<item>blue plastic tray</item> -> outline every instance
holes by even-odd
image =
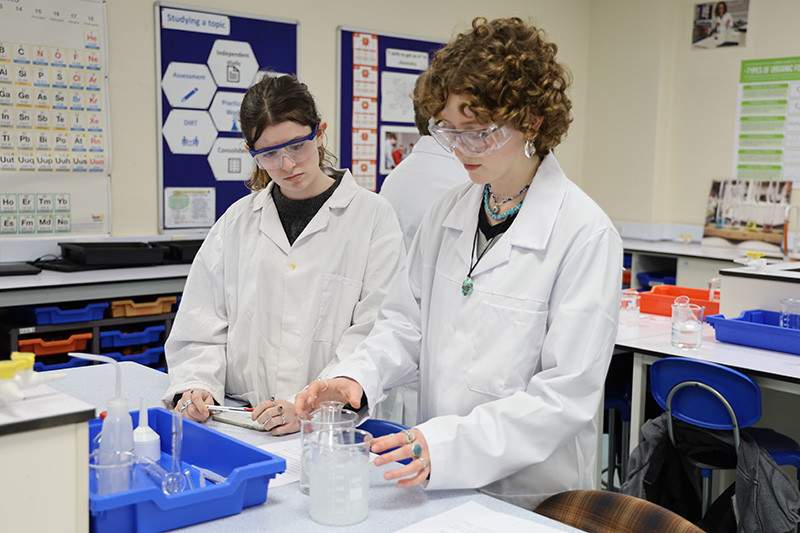
[[[120,352],[107,353],[103,354],[118,361],[123,361],[136,362],[143,365],[147,365],[157,363],[164,352],[163,346],[159,346],[150,348],[139,354],[125,355]]]
[[[91,361],[75,358],[70,358],[67,362],[51,364],[48,365],[41,361],[35,361],[33,369],[37,372],[53,370],[59,370],[68,368],[79,367],[88,365]]]
[[[35,325],[46,325],[68,323],[89,321],[102,319],[105,311],[109,307],[109,303],[92,303],[81,309],[64,309],[54,306],[33,308],[25,312],[26,316],[35,321]]]
[[[120,347],[156,342],[160,339],[161,333],[165,332],[165,326],[161,326],[154,326],[148,327],[140,332],[124,333],[118,330],[110,331],[100,331],[100,348]]]
[[[743,311],[738,318],[726,319],[722,314],[706,316],[706,321],[714,327],[717,340],[731,343],[784,352],[800,355],[800,330],[783,328],[778,325],[780,313],[773,311],[756,309]]]
[[[637,276],[638,281],[641,286],[647,288],[662,285],[676,285],[676,277],[675,272],[669,271],[660,271],[658,272],[652,272],[638,273]]]
[[[185,466],[191,469],[193,482],[196,488],[168,496],[137,467],[132,490],[108,495],[96,495],[96,480],[90,476],[89,501],[91,531],[99,533],[161,532],[239,513],[244,508],[266,502],[269,481],[287,468],[284,459],[184,418],[182,458]],[[171,466],[171,443],[172,413],[161,408],[148,409],[148,424],[161,436],[162,466],[169,470]],[[200,474],[189,465],[195,465],[228,478],[219,484],[208,483],[206,487],[199,487]],[[89,440],[91,448],[102,426],[102,420],[96,419],[89,422]],[[131,412],[134,428],[138,423],[138,412]]]

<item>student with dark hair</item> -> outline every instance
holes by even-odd
[[[398,448],[374,459],[376,466],[411,457],[410,464],[390,469],[383,476],[403,486],[423,485],[427,489],[477,488],[488,494],[530,509],[550,495],[563,491],[593,487],[598,436],[595,420],[617,331],[622,267],[622,241],[606,214],[564,174],[553,153],[571,123],[567,71],[556,60],[557,45],[546,40],[541,30],[516,18],[490,20],[476,18],[468,30],[435,54],[419,95],[422,112],[431,117],[430,130],[434,138],[457,156],[472,181],[447,193],[432,205],[413,240],[405,272],[397,278],[381,307],[374,329],[355,352],[296,397],[296,411],[303,416],[322,400],[339,400],[373,409],[391,388],[419,379],[419,424],[410,430],[373,439],[373,452]]]
[[[240,112],[243,137],[256,165],[248,186],[254,192],[233,204],[212,227],[191,267],[179,310],[165,347],[171,385],[163,398],[187,417],[202,421],[209,416],[207,405],[222,402],[227,395],[255,406],[252,417],[276,435],[294,432],[300,428],[292,401],[304,385],[347,357],[371,329],[380,303],[404,260],[402,236],[394,211],[387,201],[357,185],[350,172],[332,169],[322,141],[328,124],[321,118],[308,88],[292,76],[266,77],[246,91]]]

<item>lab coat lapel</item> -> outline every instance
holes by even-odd
[[[471,262],[473,245],[477,221],[478,207],[482,201],[483,195],[483,185],[473,184],[457,202],[443,222],[441,226],[460,232],[460,235],[456,239],[455,246],[456,252],[468,269]]]
[[[557,216],[563,202],[566,192],[567,179],[551,152],[544,158],[537,172],[516,219],[509,228],[479,262],[473,271],[473,276],[497,267],[509,261],[514,246],[534,250],[545,250],[554,228]]]
[[[336,209],[343,209],[349,204],[355,195],[359,186],[355,181],[352,175],[349,171],[345,171],[341,179],[341,182],[330,198],[326,201],[304,229],[295,242],[298,242],[326,228],[330,220],[332,211]]]
[[[275,184],[274,182],[270,182],[267,187],[256,194],[259,196],[253,207],[254,211],[261,209],[260,225],[259,230],[268,238],[282,251],[288,255],[290,249],[290,245],[284,229],[280,220],[276,206],[271,195],[271,191]]]

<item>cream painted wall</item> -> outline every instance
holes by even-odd
[[[575,120],[567,140],[558,151],[559,159],[568,174],[578,183],[582,182],[586,118],[586,75],[589,57],[589,0],[493,0],[407,0],[401,3],[376,0],[296,0],[289,2],[269,2],[262,0],[196,0],[191,6],[229,10],[235,12],[299,20],[300,38],[300,76],[316,97],[324,117],[331,123],[336,117],[336,28],[340,26],[445,40],[466,28],[473,17],[481,15],[492,18],[518,15],[545,29],[550,39],[559,44],[559,58],[573,72],[575,81],[571,90]],[[157,139],[154,8],[151,0],[106,0],[109,42],[109,92],[111,115],[112,166],[111,171],[112,235],[116,237],[152,235],[157,233]],[[336,149],[332,135],[328,147]]]
[[[701,224],[712,180],[731,178],[738,78],[741,60],[800,56],[800,43],[796,36],[796,21],[800,19],[800,3],[794,0],[751,1],[746,46],[697,51],[690,47],[694,0],[664,0],[645,2],[638,0],[602,0],[591,3],[590,46],[586,110],[586,130],[583,186],[615,221],[662,223]],[[799,193],[795,191],[793,203],[798,203]]]

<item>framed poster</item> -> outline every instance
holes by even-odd
[[[338,28],[338,114],[336,123],[339,149],[339,165],[344,168],[350,168],[357,182],[367,189],[378,191],[385,177],[411,150],[419,135],[414,123],[412,96],[414,85],[419,74],[427,69],[434,53],[446,43],[443,42],[344,28]]]
[[[253,170],[253,160],[245,149],[238,120],[239,108],[246,90],[265,75],[297,74],[298,34],[297,22],[157,2],[155,6],[159,134],[159,226],[161,231],[209,228],[232,203],[250,192],[245,185]]]

